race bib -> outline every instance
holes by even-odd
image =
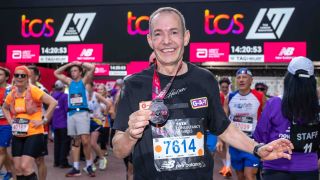
[[[233,119],[232,119],[235,126],[248,135],[251,136],[252,133],[254,129],[253,124],[253,119],[252,117],[240,116],[234,116]]]
[[[70,103],[74,106],[79,106],[83,105],[83,99],[82,94],[71,94],[70,97]]]
[[[196,118],[188,118],[186,119],[172,119],[167,121],[165,125],[161,127],[157,127],[151,126],[152,128],[153,143],[154,161],[155,168],[160,172],[165,171],[169,171],[191,169],[201,168],[206,166],[204,160],[204,139],[203,120]]]
[[[12,124],[12,131],[13,135],[27,135],[29,127],[29,120],[20,118],[17,118],[16,120],[15,118]]]
[[[319,135],[320,131],[320,124],[312,125],[303,125],[291,124],[290,131],[290,139],[294,146],[293,152],[297,152],[310,153],[317,152],[320,143],[320,139]]]

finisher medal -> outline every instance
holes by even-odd
[[[163,100],[159,99],[154,99],[156,100],[153,100],[150,106],[150,110],[152,111],[151,118],[150,122],[151,121],[154,124],[164,124],[167,120],[169,116],[169,112],[167,107],[164,103]]]

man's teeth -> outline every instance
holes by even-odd
[[[173,49],[165,49],[161,51],[165,52],[173,52],[175,50]]]

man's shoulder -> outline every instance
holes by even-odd
[[[148,67],[150,68],[147,68],[138,73],[133,74],[125,77],[124,80],[127,85],[130,84],[137,82],[145,82],[145,80],[152,78],[153,73],[152,68]]]

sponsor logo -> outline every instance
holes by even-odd
[[[96,62],[102,62],[103,46],[102,44],[69,44],[68,47],[68,51],[69,51],[68,55],[68,59],[71,61],[77,61]]]
[[[225,35],[230,33],[235,34],[241,34],[244,30],[244,26],[242,22],[240,21],[244,18],[244,14],[235,14],[231,16],[227,14],[217,14],[219,15],[210,14],[210,10],[206,9],[204,12],[204,21],[205,19],[204,27],[205,33],[210,35],[215,34]],[[211,23],[213,27],[211,29]],[[225,23],[228,22],[227,24]]]
[[[295,9],[296,8],[261,8],[258,13],[246,37],[246,39],[280,39],[293,13]]]
[[[40,45],[8,45],[7,48],[7,62],[18,62],[37,63],[39,59],[40,49]]]
[[[192,108],[195,109],[203,108],[208,107],[208,102],[207,97],[202,97],[200,98],[192,99],[190,100]]]
[[[85,38],[87,34],[96,15],[96,13],[68,13],[57,36],[55,40],[57,42],[75,42],[84,41]]]
[[[35,37],[33,38],[38,38],[43,36],[48,38],[53,36],[54,32],[54,28],[52,26],[53,22],[54,24],[54,19],[50,18],[44,19],[46,20],[38,19],[28,19],[26,15],[24,13],[21,17],[21,34],[24,38]]]
[[[169,160],[167,161],[163,161],[162,166],[161,164],[161,169],[169,169],[173,168],[175,164],[175,160]]]
[[[130,10],[127,14],[127,30],[128,34],[133,35],[137,35],[137,34],[141,35],[145,35],[149,33],[148,24],[149,20],[149,16],[142,16],[138,17],[134,16],[132,12]],[[143,29],[142,25],[144,25],[145,29]]]
[[[291,61],[291,59],[297,56],[306,56],[306,43],[304,42],[265,42],[264,44],[265,62],[280,63],[287,63]]]
[[[191,43],[190,46],[190,61],[193,62],[202,62],[211,61],[228,62],[228,57],[230,53],[230,44],[228,43]]]

